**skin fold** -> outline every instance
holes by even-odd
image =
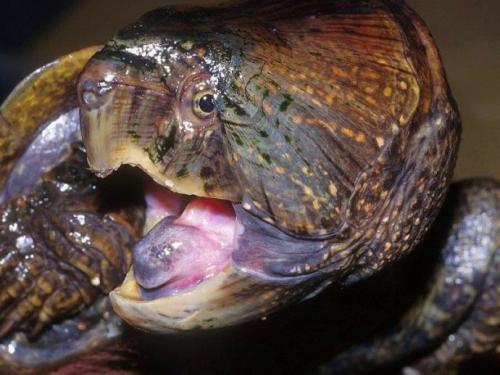
[[[373,370],[412,373],[454,373],[480,363],[492,368],[499,363],[500,186],[495,180],[476,179],[450,185],[460,137],[460,120],[434,41],[418,16],[401,1],[255,1],[225,7],[154,10],[119,32],[106,46],[73,53],[39,70],[18,86],[0,109],[0,214],[0,370],[48,371],[58,365],[58,374],[102,372],[145,373],[157,370],[180,372],[366,373]],[[152,198],[173,200],[175,209],[150,217]],[[109,307],[110,300],[116,313],[133,327],[167,336],[154,336],[123,325]],[[255,365],[248,369],[249,352]]]

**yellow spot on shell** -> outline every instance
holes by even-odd
[[[383,92],[384,96],[388,97],[392,95],[392,88],[390,87],[386,87]]]
[[[279,166],[278,165],[275,169],[278,174],[283,174],[285,173],[285,169],[283,167]]]
[[[405,81],[401,81],[399,84],[399,87],[403,90],[407,90],[408,86],[406,82]]]
[[[368,97],[367,95],[366,100],[369,104],[375,105],[377,103],[375,99],[373,97],[369,96]]]
[[[312,99],[312,103],[318,107],[322,107],[323,106],[321,102],[318,99],[314,98]]]
[[[304,190],[303,188],[305,194],[311,196],[313,196],[313,191],[310,187],[306,186],[305,185]]]
[[[312,203],[313,207],[315,210],[319,210],[320,208],[320,206],[318,200],[315,199]]]
[[[356,140],[357,142],[364,143],[366,142],[366,138],[365,134],[364,134],[360,132],[356,135],[355,141]]]
[[[329,192],[330,192],[332,196],[336,197],[337,195],[338,190],[337,189],[336,185],[334,183],[330,182],[329,187]]]
[[[272,106],[266,101],[263,101],[262,106],[265,114],[269,116],[271,116],[273,112]]]
[[[312,176],[313,174],[309,167],[305,167],[305,166],[301,169],[303,173],[307,175]]]
[[[352,138],[354,134],[352,130],[348,128],[343,127],[341,130],[342,134],[346,135],[348,137]]]
[[[376,137],[376,141],[379,148],[383,147],[385,142],[384,143],[384,139],[381,137]]]
[[[325,99],[328,105],[333,105],[334,99],[334,95],[332,94],[328,94],[330,95],[327,95]]]

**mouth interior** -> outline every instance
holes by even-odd
[[[222,271],[231,261],[231,256],[235,248],[236,218],[231,202],[218,199],[189,196],[172,192],[168,189],[149,181],[145,184],[145,199],[147,206],[146,236],[134,247],[134,273],[144,299],[152,299],[181,293],[193,288],[200,283]]]

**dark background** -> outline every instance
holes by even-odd
[[[500,177],[500,0],[407,0],[417,10],[428,24],[436,39],[442,53],[451,86],[460,108],[464,125],[463,141],[455,178],[486,175]],[[176,3],[213,3],[221,0],[197,0],[193,1],[171,0],[37,0],[3,1],[0,13],[0,98],[4,97],[19,80],[35,68],[48,62],[61,55],[88,45],[102,43],[109,39],[117,29],[132,21],[146,11],[162,5]]]

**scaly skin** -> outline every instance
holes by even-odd
[[[417,295],[418,299],[390,331],[376,336],[372,340],[356,345],[338,356],[324,368],[324,373],[361,373],[390,366],[406,364],[408,373],[454,373],[466,361],[481,355],[497,356],[500,348],[500,200],[500,184],[492,180],[471,180],[453,186],[430,238],[437,244],[444,243],[441,248],[427,241],[432,247],[424,251],[438,253],[434,271],[425,281],[425,292]]]
[[[141,232],[143,223],[142,196],[139,202],[132,196],[127,197],[128,202],[117,203],[116,185],[99,180],[87,169],[86,154],[80,140],[75,83],[85,62],[97,49],[93,47],[66,56],[36,71],[19,85],[2,105],[0,120],[0,214],[0,373],[22,369],[26,371],[40,371],[41,366],[58,363],[69,356],[89,349],[116,336],[120,329],[119,321],[112,313],[106,296],[123,278],[131,263],[131,249]]]
[[[11,331],[26,330],[30,337],[36,337],[44,328],[62,317],[74,315],[92,303],[102,294],[108,294],[123,278],[131,263],[131,249],[139,233],[141,215],[138,209],[116,213],[110,212],[101,214],[104,205],[100,200],[103,193],[98,180],[86,170],[86,155],[78,145],[74,145],[67,160],[42,177],[42,181],[27,194],[13,197],[6,205],[2,206],[2,221],[0,225],[0,272],[5,275],[0,282],[0,338],[5,338]],[[121,224],[136,221],[140,223],[127,228]]]

